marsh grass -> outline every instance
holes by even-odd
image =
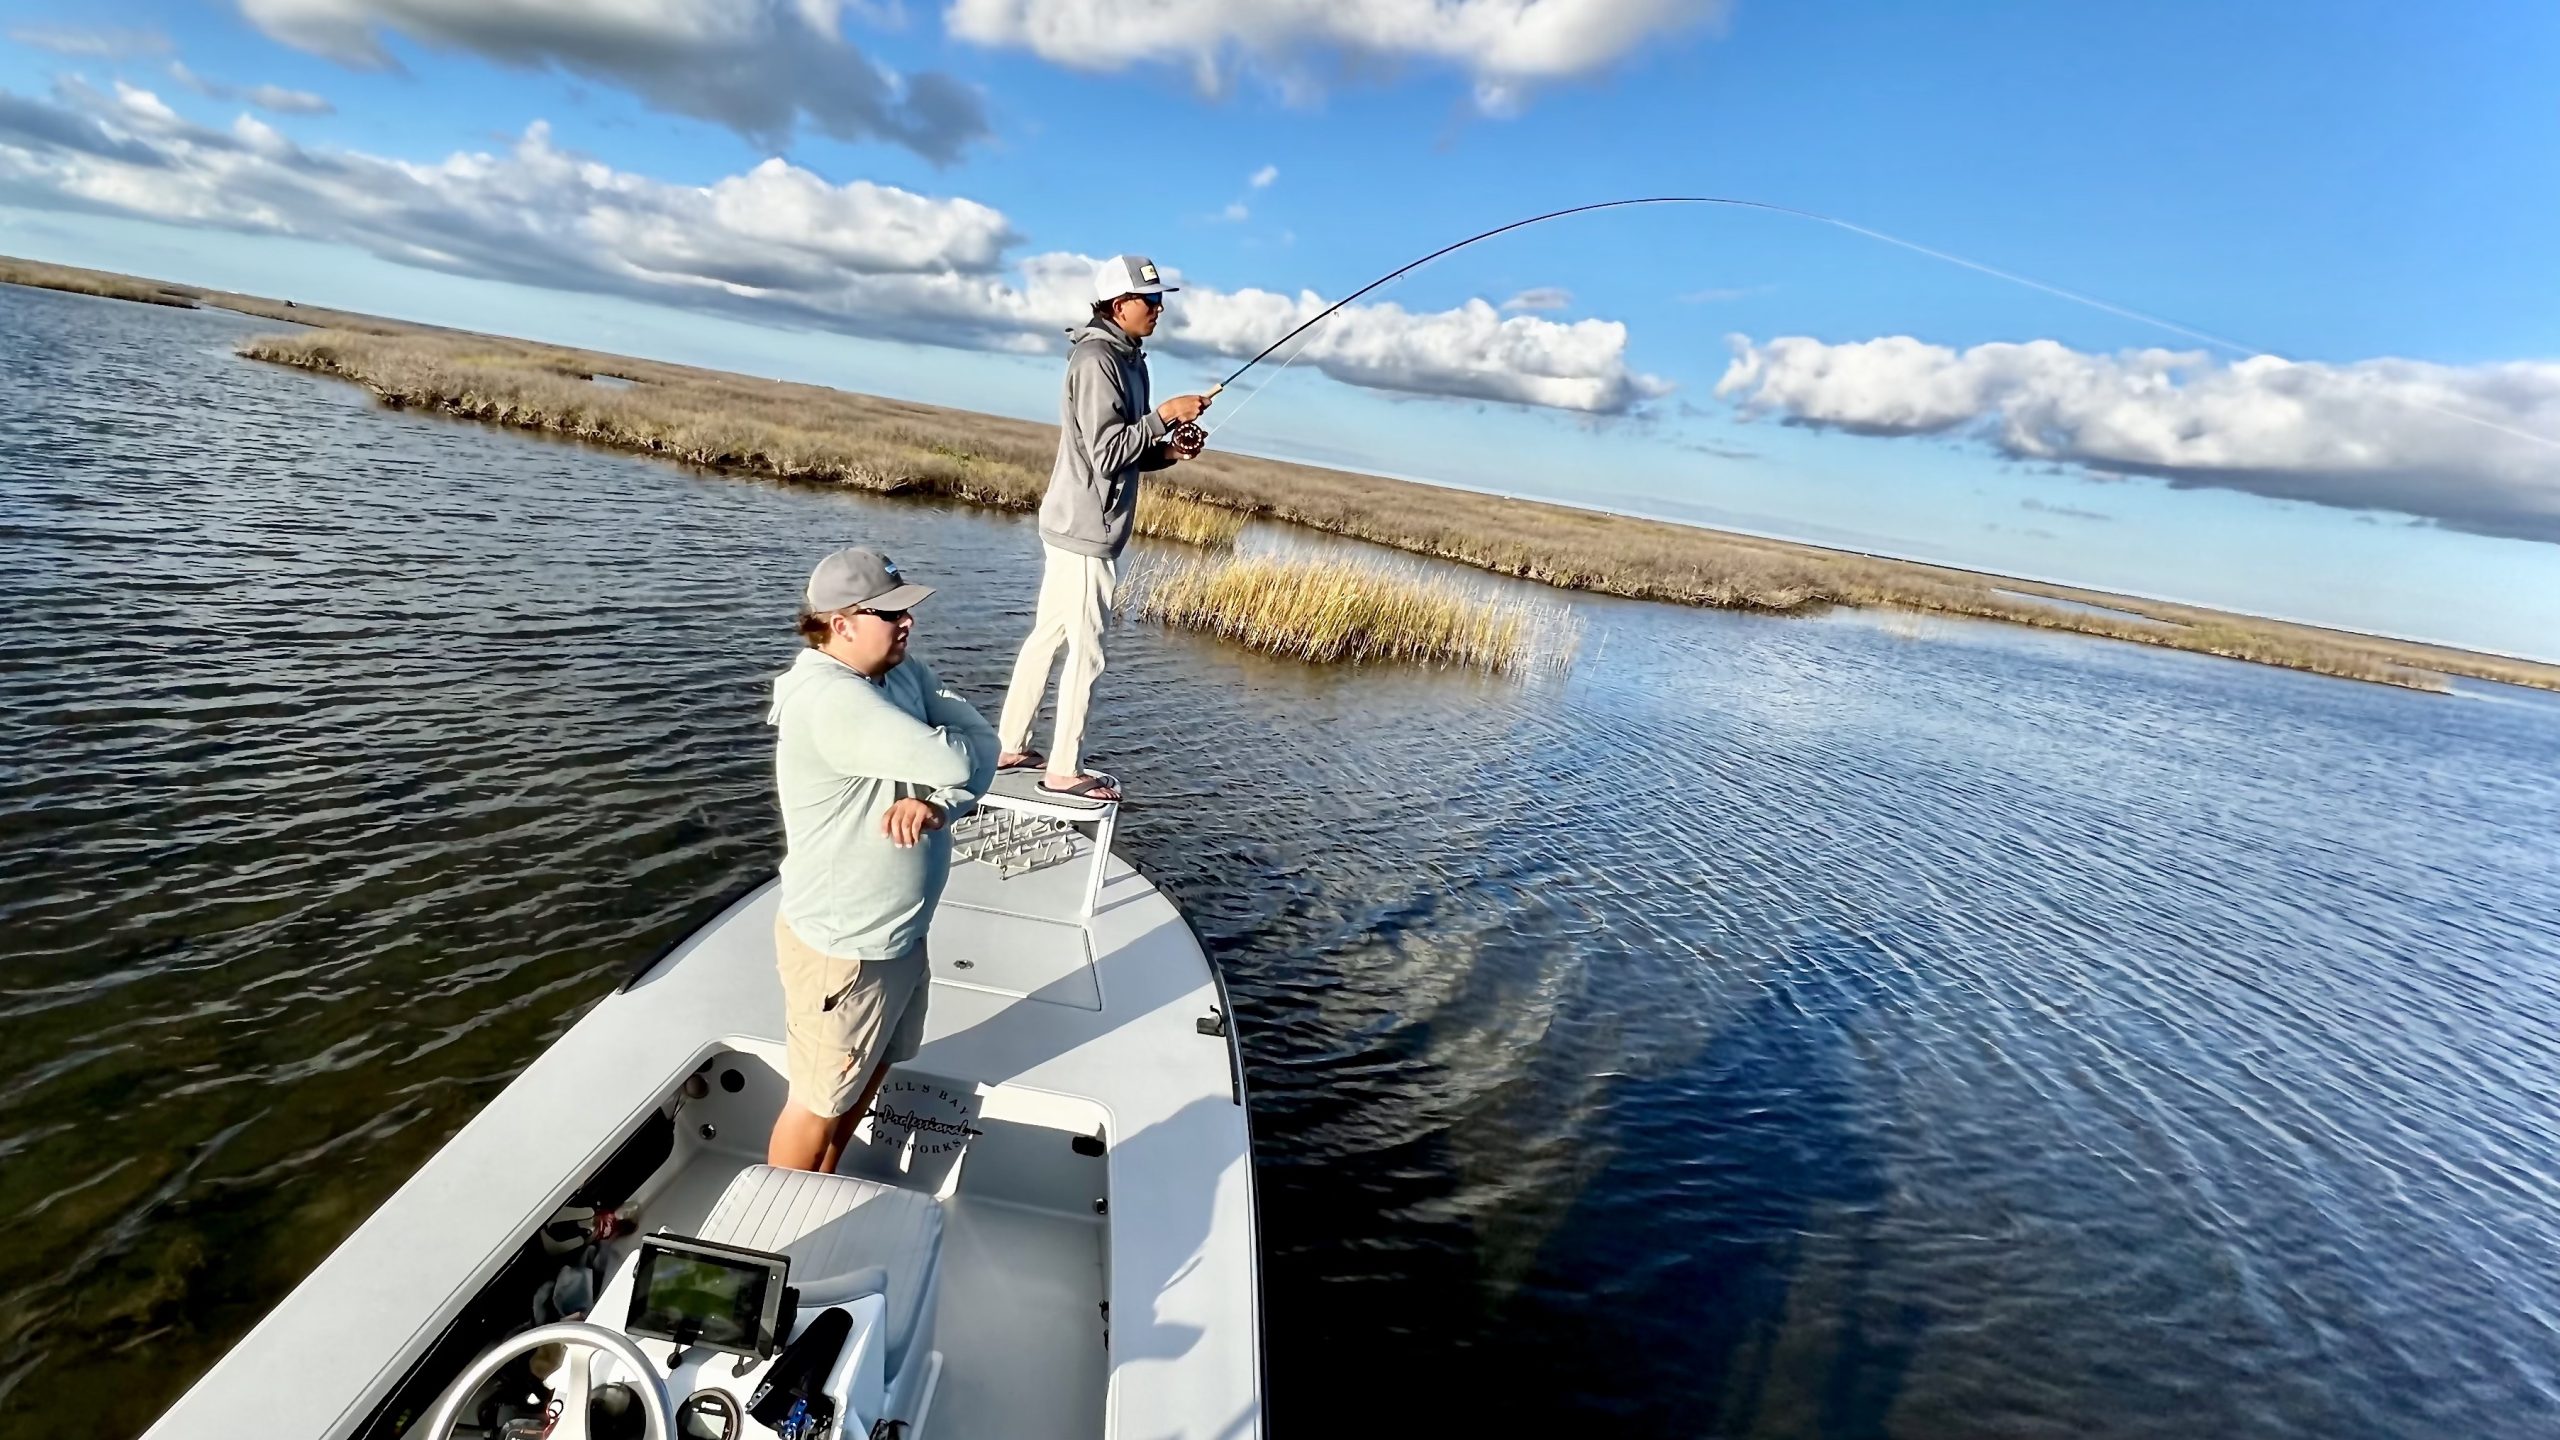
[[[705,466],[849,486],[885,494],[922,494],[1021,510],[1036,506],[1049,471],[1050,447],[1006,429],[980,436],[941,423],[942,414],[925,407],[803,385],[612,357],[484,336],[453,334],[362,335],[332,329],[252,339],[240,348],[243,355],[355,381],[385,403],[556,435]],[[620,388],[592,383],[599,373],[633,382]]]
[[[1141,531],[1183,540],[1259,517],[1562,588],[1639,599],[1786,615],[1848,604],[1992,619],[2422,689],[2443,689],[2445,672],[2560,690],[2560,667],[2026,582],[1991,581],[1972,572],[1216,452],[1148,478],[1145,494],[1225,512],[1211,531],[1189,521]],[[1057,444],[1053,427],[801,385],[487,336],[367,321],[371,334],[341,327],[254,340],[241,353],[362,383],[386,403],[548,433],[715,468],[1022,510],[1036,509]],[[2133,610],[2148,619],[2070,611],[2038,602],[2038,595]],[[205,303],[233,306],[236,297],[204,291]],[[632,382],[620,388],[592,383],[597,374]]]
[[[1141,488],[1133,524],[1137,533],[1211,549],[1231,548],[1247,523],[1246,515],[1148,486]]]
[[[1140,573],[1128,608],[1139,617],[1214,634],[1270,654],[1316,663],[1418,662],[1502,672],[1569,665],[1579,644],[1580,626],[1567,608],[1489,597],[1450,578],[1407,573],[1339,557],[1258,555],[1195,559]]]
[[[0,283],[5,283],[178,308],[197,308],[200,291],[117,274],[0,256]]]

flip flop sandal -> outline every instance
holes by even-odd
[[[1102,788],[1119,789],[1118,783],[1113,777],[1097,774],[1087,774],[1079,777],[1072,785],[1054,788],[1043,779],[1036,788],[1045,795],[1097,804],[1118,803],[1117,800],[1091,796],[1091,791]]]
[[[999,772],[1046,768],[1046,756],[1037,750],[1024,750],[1022,758],[1010,764],[1000,764]]]

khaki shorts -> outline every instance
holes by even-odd
[[[896,959],[867,961],[829,955],[810,948],[778,916],[774,935],[785,1000],[790,1101],[813,1114],[831,1118],[844,1114],[857,1101],[873,1068],[912,1059],[921,1045],[929,990],[928,954],[922,941]]]

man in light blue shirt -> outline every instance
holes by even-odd
[[[785,994],[789,1092],[768,1144],[768,1164],[830,1172],[890,1065],[913,1057],[921,1042],[930,983],[925,939],[951,863],[948,823],[968,811],[993,781],[998,745],[995,733],[967,702],[941,686],[928,665],[908,655],[915,605],[934,592],[906,581],[877,550],[853,548],[827,555],[811,575],[798,625],[806,647],[775,682],[768,722],[777,727],[776,782],[786,837],[775,945]]]

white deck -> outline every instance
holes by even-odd
[[[925,1047],[898,1075],[975,1086],[986,1131],[956,1163],[913,1161],[901,1174],[858,1148],[844,1167],[944,1197],[942,1312],[933,1346],[945,1359],[924,1435],[940,1440],[1025,1440],[1042,1435],[1217,1440],[1262,1434],[1257,1246],[1245,1112],[1227,1041],[1197,1029],[1221,999],[1195,940],[1171,905],[1128,865],[1110,857],[1090,920],[1084,920],[1088,864],[1076,862],[1002,880],[984,864],[958,864],[932,935],[933,983]],[[740,1167],[759,1159],[779,1091],[781,999],[770,945],[776,890],[765,886],[625,991],[609,997],[538,1058],[149,1431],[154,1440],[241,1435],[335,1437],[350,1433],[527,1235],[707,1058],[729,1051],[748,1059],[749,1088],[690,1102],[677,1117],[678,1151],[641,1195],[641,1225],[685,1232]],[[1003,1158],[1009,1150],[1099,1126],[1107,1138],[1107,1219],[1067,1180],[1034,1178]],[[1109,1347],[1103,1350],[1098,1295],[1109,1298]]]

